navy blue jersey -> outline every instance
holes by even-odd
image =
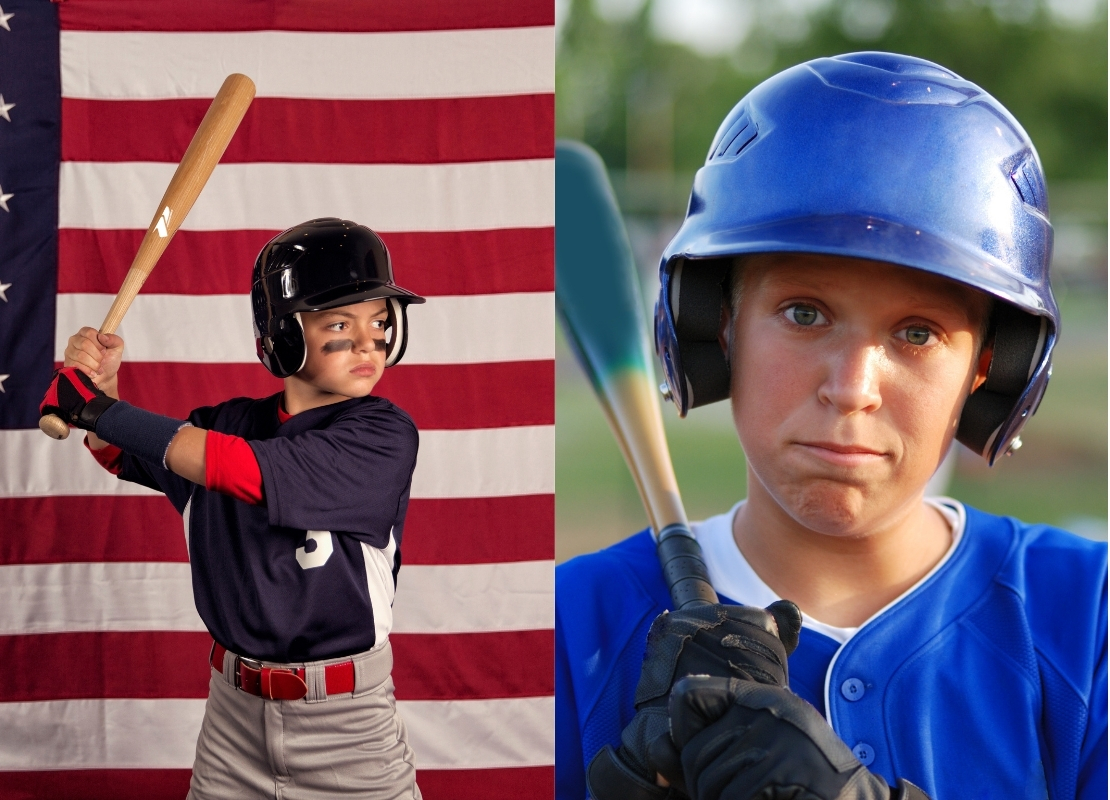
[[[334,658],[364,651],[385,640],[392,625],[391,605],[400,558],[400,543],[418,445],[418,433],[410,417],[384,398],[370,396],[303,411],[280,424],[277,395],[262,400],[239,398],[193,411],[188,420],[195,426],[245,438],[258,460],[263,480],[264,505],[252,505],[192,483],[176,474],[125,453],[120,477],[164,492],[184,518],[188,537],[194,597],[199,615],[215,639],[233,652],[269,661],[296,662]]]
[[[817,707],[848,746],[867,754],[868,768],[893,783],[900,776],[924,788],[933,800],[996,798],[1105,800],[1107,793],[1107,547],[1043,525],[1030,525],[968,509],[964,534],[947,560],[923,582],[857,630],[844,644],[806,627],[789,662],[791,690]],[[619,745],[620,732],[633,716],[633,699],[649,625],[671,603],[649,532],[643,532],[601,552],[571,560],[556,569],[556,795],[561,800],[585,798],[584,767],[604,744]]]

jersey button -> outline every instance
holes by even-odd
[[[849,701],[856,701],[860,699],[864,696],[866,690],[865,685],[862,681],[856,678],[849,678],[843,682],[840,688],[842,696]]]
[[[868,767],[874,760],[875,756],[875,752],[873,747],[866,743],[860,741],[852,750],[853,755],[858,759],[863,766]]]

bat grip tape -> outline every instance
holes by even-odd
[[[718,597],[710,582],[700,546],[693,536],[688,527],[680,523],[675,523],[662,528],[657,537],[657,553],[675,609],[718,603]]]
[[[154,464],[166,468],[165,458],[170,444],[178,431],[192,423],[147,411],[120,400],[112,405],[96,420],[95,432],[98,437],[132,455]]]

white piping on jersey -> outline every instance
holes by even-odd
[[[367,578],[367,586],[373,613],[375,629],[375,638],[374,649],[384,646],[391,631],[393,622],[392,605],[395,593],[393,570],[397,546],[391,529],[388,542],[385,548],[376,548],[364,542],[360,542],[362,548]]]
[[[732,521],[744,501],[740,501],[730,511],[691,526],[694,536],[702,544],[711,584],[730,599],[743,604],[764,607],[781,598],[756,574],[739,549],[732,534]],[[803,626],[827,636],[840,644],[827,667],[824,688],[826,715],[831,726],[830,682],[835,663],[847,643],[864,627],[910,595],[942,567],[951,557],[962,539],[966,523],[966,510],[960,502],[946,497],[928,497],[925,502],[938,510],[949,524],[952,531],[952,543],[943,557],[924,577],[856,628],[836,627],[815,619],[803,613]]]
[[[946,497],[928,497],[923,501],[938,510],[950,525],[952,534],[952,543],[944,555],[932,569],[911,587],[866,620],[856,629],[857,633],[873,621],[910,596],[936,573],[950,560],[964,537],[966,525],[966,511],[962,502]],[[824,699],[827,722],[835,730],[830,691],[831,677],[838,659],[852,635],[837,648],[826,670],[824,690]]]
[[[196,484],[194,484],[190,491],[190,495],[182,512],[185,540],[187,556],[190,556],[189,550],[191,507],[191,503],[195,492]]]

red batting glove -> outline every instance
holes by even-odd
[[[71,425],[86,430],[95,432],[96,421],[104,411],[117,401],[100,390],[87,375],[74,367],[67,367],[55,371],[51,382],[40,406],[40,416],[51,414],[58,416]]]

